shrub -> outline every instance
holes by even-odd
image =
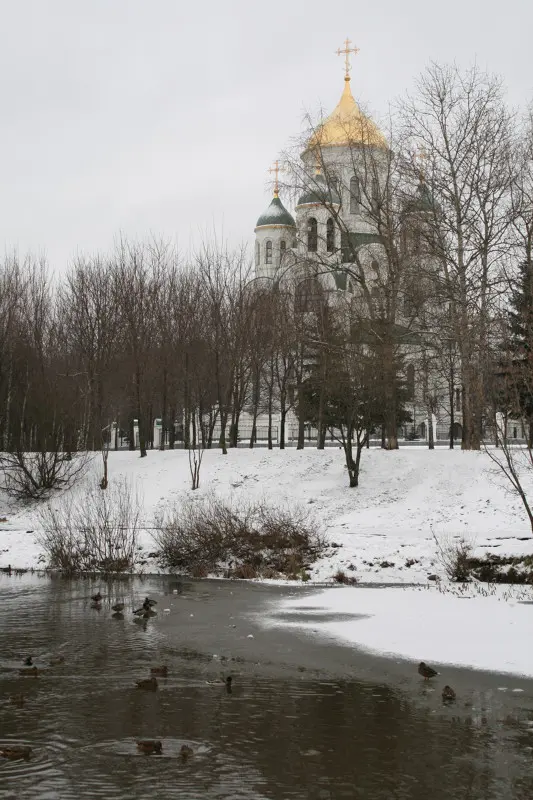
[[[439,560],[449,579],[456,582],[465,582],[469,580],[471,575],[471,570],[470,561],[473,549],[472,545],[463,538],[456,541],[452,541],[441,543],[433,531],[433,537],[437,545],[438,555]]]
[[[255,577],[298,576],[323,552],[325,545],[308,511],[297,508],[291,510],[269,507],[265,505],[245,506],[238,509],[212,496],[197,499],[187,498],[179,505],[174,505],[156,518],[154,539],[158,550],[158,560],[163,568],[181,570],[190,574],[204,573],[225,574],[230,577],[249,578]]]
[[[38,542],[45,552],[49,567],[70,574],[86,572],[115,573],[131,571],[137,563],[139,551],[138,546],[138,535],[141,524],[142,503],[138,495],[125,478],[111,483],[106,491],[102,493],[98,481],[87,491],[63,496],[59,501],[48,503],[37,512],[37,522],[42,531],[37,537]]]
[[[348,576],[342,569],[338,569],[336,573],[333,576],[333,581],[340,584],[350,585],[354,585],[357,583],[357,579],[352,576]]]
[[[26,501],[46,499],[56,490],[62,490],[72,486],[76,480],[82,476],[92,457],[87,453],[72,454],[57,450],[48,451],[3,453],[0,457],[1,485],[8,495],[18,500]]]

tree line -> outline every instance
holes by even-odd
[[[419,81],[415,95],[398,103],[389,134],[390,150],[361,147],[361,130],[348,150],[354,169],[341,171],[319,138],[302,161],[302,144],[285,154],[287,194],[312,189],[334,226],[307,258],[308,230],[299,231],[298,250],[286,252],[276,280],[257,280],[245,248],[230,249],[215,241],[205,241],[197,251],[182,257],[170,244],[154,239],[140,243],[120,239],[110,254],[76,257],[65,274],[55,279],[43,261],[8,255],[0,266],[0,438],[3,452],[73,452],[100,449],[116,421],[134,447],[134,423],[136,419],[141,457],[153,443],[154,418],[162,419],[161,449],[176,447],[176,420],[181,424],[184,447],[237,447],[242,414],[248,412],[252,421],[249,446],[256,444],[258,417],[266,414],[268,447],[272,447],[274,418],[280,416],[279,448],[285,448],[288,413],[293,409],[298,423],[298,447],[303,448],[306,424],[317,426],[319,448],[324,446],[327,430],[334,430],[345,451],[351,485],[357,485],[360,458],[371,431],[381,431],[383,447],[396,448],[398,426],[408,418],[407,405],[414,397],[405,359],[414,366],[419,395],[429,419],[446,403],[452,415],[460,392],[464,449],[478,449],[498,413],[513,413],[530,406],[510,399],[509,376],[531,366],[509,325],[509,313],[521,313],[515,297],[519,284],[531,293],[533,265],[533,124],[531,114],[519,117],[507,108],[501,81],[477,71],[432,65]],[[351,228],[344,210],[352,202],[374,233],[362,244]],[[340,291],[325,292],[320,277],[334,276]],[[529,317],[522,327],[531,336]],[[320,120],[311,129],[320,133]]]

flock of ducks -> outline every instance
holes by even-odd
[[[150,677],[136,681],[136,688],[141,690],[156,691],[158,687],[157,677],[168,677],[168,665],[159,665],[150,668]],[[0,756],[12,760],[30,758],[32,751],[28,745],[0,745]],[[136,745],[139,752],[148,755],[161,755],[163,751],[162,742],[158,740],[137,740]],[[136,620],[144,621],[158,614],[153,608],[158,603],[146,596],[141,607],[133,611]],[[43,671],[33,663],[33,655],[25,658],[22,667],[18,670],[21,676],[37,678]],[[116,619],[123,619],[125,604],[121,602],[112,606],[112,617]],[[99,592],[91,597],[91,607],[97,610],[101,610],[103,597]],[[194,751],[189,745],[182,744],[179,754],[184,761],[192,756]],[[20,708],[24,706],[24,694],[14,694],[10,699],[12,704]],[[59,666],[65,662],[65,658],[61,655],[51,657],[48,662],[49,667]],[[221,679],[225,686],[228,694],[232,693],[232,676],[228,676]],[[208,681],[207,683],[220,685],[220,681]]]
[[[141,690],[156,691],[158,687],[157,677],[168,677],[168,665],[150,667],[150,677],[136,681],[136,688]],[[29,759],[32,751],[29,746],[18,745],[0,746],[0,756],[9,759]],[[136,741],[138,751],[148,755],[161,755],[163,752],[162,741],[147,739]],[[152,607],[158,603],[146,596],[142,606],[133,612],[137,619],[145,620],[157,614]],[[40,670],[33,662],[33,656],[28,656],[24,661],[24,665],[19,671],[20,675],[30,677],[38,677]],[[420,662],[418,666],[418,673],[427,681],[439,675],[437,671],[424,662]],[[442,702],[447,703],[453,703],[456,699],[456,692],[447,684],[442,691]],[[118,603],[112,606],[113,618],[123,618],[125,603]],[[100,611],[103,597],[100,592],[91,597],[91,607]],[[180,750],[180,757],[185,760],[194,754],[190,746],[183,744]],[[51,657],[48,662],[50,667],[58,666],[64,663],[65,659],[62,655]],[[11,696],[11,703],[21,708],[24,704],[24,697],[21,693]],[[232,676],[222,677],[227,693],[232,693]],[[219,684],[219,681],[208,681],[207,684]]]
[[[424,662],[420,662],[418,666],[418,673],[426,680],[436,677],[439,673]],[[456,693],[449,685],[445,685],[442,691],[442,701],[445,703],[453,703],[456,699]]]

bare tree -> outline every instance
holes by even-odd
[[[463,448],[479,450],[483,427],[485,357],[494,303],[501,289],[501,262],[509,247],[509,198],[511,182],[510,153],[512,142],[512,119],[504,103],[501,81],[484,74],[475,68],[463,73],[456,67],[444,67],[434,63],[418,81],[417,95],[402,103],[401,109],[405,130],[414,148],[421,148],[427,154],[427,178],[432,194],[439,201],[433,205],[431,224],[432,245],[441,268],[440,298],[448,303],[454,338],[460,351],[463,406]]]

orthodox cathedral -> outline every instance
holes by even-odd
[[[369,211],[378,200],[386,182],[391,152],[387,140],[373,121],[363,114],[352,93],[350,75],[350,55],[357,52],[348,39],[337,53],[345,58],[344,85],[340,99],[333,112],[314,129],[305,144],[298,163],[289,166],[293,179],[291,186],[295,211],[289,211],[280,198],[279,161],[271,171],[275,175],[273,197],[269,206],[258,218],[255,228],[255,279],[265,282],[291,280],[295,293],[295,310],[305,312],[314,311],[318,296],[326,295],[333,306],[348,297],[350,303],[365,301],[358,281],[352,280],[355,274],[363,275],[367,297],[377,304],[380,300],[379,264],[384,262],[384,250],[374,217]],[[461,438],[461,393],[447,377],[427,376],[420,378],[416,342],[406,335],[404,351],[406,383],[410,400],[406,407],[412,419],[398,433],[400,440],[427,440],[431,424],[435,440],[448,440],[451,432],[456,440]],[[418,222],[409,228],[414,232],[430,209],[431,198],[422,176],[417,191],[406,207],[406,213]],[[425,258],[423,249],[417,251],[417,259]],[[429,392],[433,399],[428,403]]]

